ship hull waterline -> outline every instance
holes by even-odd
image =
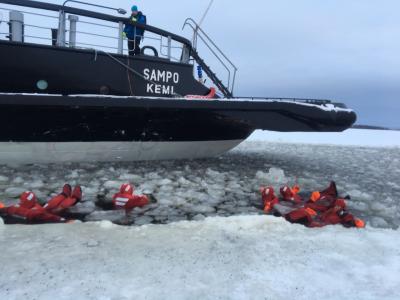
[[[343,131],[354,123],[355,115],[352,111],[344,109],[329,110],[320,106],[303,103],[271,101],[215,100],[161,99],[141,97],[116,97],[93,95],[60,96],[56,95],[0,94],[0,163],[37,163],[60,162],[121,161],[180,159],[193,159],[217,156],[235,147],[247,138],[257,129],[281,131]]]

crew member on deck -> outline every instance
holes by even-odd
[[[131,8],[132,13],[129,19],[130,23],[126,24],[124,30],[124,36],[128,38],[129,55],[139,55],[141,51],[140,44],[143,38],[144,33],[144,29],[137,27],[130,22],[134,22],[145,25],[147,24],[147,20],[145,15],[140,11],[138,11],[138,7],[135,5]]]
[[[113,203],[114,209],[125,209],[125,212],[128,213],[134,209],[136,207],[142,207],[148,204],[149,203],[149,199],[144,195],[134,195],[134,186],[130,184],[123,184],[120,188],[120,192],[115,194],[113,197]]]

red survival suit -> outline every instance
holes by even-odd
[[[63,188],[62,193],[52,198],[44,207],[45,208],[47,212],[54,214],[59,214],[66,210],[67,209],[77,204],[82,198],[82,190],[80,186],[76,186],[72,192],[72,190],[71,186],[69,184],[65,184]]]
[[[338,197],[338,195],[337,188],[335,182],[331,182],[329,187],[323,191],[321,192],[315,191],[317,192],[313,192],[309,200],[306,202],[305,207],[310,208],[319,213],[324,212],[333,207],[335,202]]]
[[[280,189],[280,192],[283,199],[285,201],[293,202],[294,204],[298,204],[302,203],[303,200],[302,199],[298,194],[300,190],[299,185],[298,187],[297,185],[292,188],[288,187],[290,186],[285,186]]]
[[[365,227],[365,223],[361,220],[356,218],[346,210],[346,204],[344,199],[338,199],[338,194],[335,182],[331,182],[330,186],[325,190],[321,192],[313,192],[310,198],[303,207],[289,213],[285,217],[289,222],[302,224],[309,227],[322,227],[328,225],[342,224],[346,227],[356,227],[361,228]]]
[[[336,200],[338,195],[336,185],[334,182],[331,182],[330,186],[322,192],[313,192],[309,200],[305,203],[304,207],[302,207],[287,214],[285,217],[289,222],[302,224],[306,226],[313,227],[319,227],[325,225],[321,222],[314,222],[317,218],[319,213],[325,212],[331,208]]]
[[[264,209],[265,214],[266,213],[270,213],[273,209],[275,205],[279,203],[279,199],[275,194],[273,187],[261,187],[260,191],[261,191]]]
[[[346,203],[344,199],[337,199],[334,204],[333,207],[321,215],[321,220],[324,225],[334,225],[341,224],[346,227],[350,227],[365,228],[365,223],[361,219],[355,218],[352,214],[347,211],[346,207]]]
[[[8,207],[1,210],[7,214],[7,215],[27,220],[29,222],[65,222],[65,219],[55,215],[47,212],[42,206],[38,204],[37,199],[34,193],[28,191],[23,193],[20,197],[20,203],[14,206]]]
[[[134,188],[132,185],[128,184],[123,184],[120,189],[120,192],[115,194],[113,197],[113,205],[115,209],[124,209],[127,213],[134,209],[136,207],[142,207],[148,204],[149,202],[147,196],[141,195],[134,195]]]

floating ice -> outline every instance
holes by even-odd
[[[370,202],[374,200],[374,197],[371,195],[367,193],[357,190],[350,190],[352,191],[348,191],[347,194],[351,195],[352,198],[356,200],[362,200],[368,202]]]
[[[389,227],[389,225],[383,218],[377,217],[372,217],[372,219],[370,221],[371,224],[369,224],[373,227],[380,228],[385,228]]]
[[[121,184],[123,184],[123,182],[119,181],[113,181],[109,180],[104,183],[104,187],[108,189],[115,190],[115,192],[119,191]]]
[[[265,185],[273,185],[286,184],[288,181],[283,170],[278,168],[270,168],[268,173],[264,173],[263,171],[257,171],[256,175],[256,179],[261,182]]]
[[[41,188],[45,186],[44,182],[41,180],[35,180],[35,181],[24,184],[30,189],[37,189]]]
[[[125,181],[129,182],[133,184],[142,180],[142,177],[138,175],[134,174],[130,174],[126,173],[127,174],[123,174],[119,176],[119,179]]]
[[[193,219],[195,221],[201,221],[205,219],[205,216],[202,214],[198,214],[194,216]]]
[[[25,188],[17,187],[10,187],[6,189],[4,193],[6,197],[17,198],[23,193],[27,190]]]
[[[24,183],[25,180],[21,177],[19,176],[15,178],[14,178],[13,182],[12,180],[13,184],[19,184]]]
[[[143,215],[151,217],[154,223],[168,223],[176,219],[191,219],[198,214],[208,217],[218,215],[226,216],[242,214],[264,213],[259,208],[262,203],[258,188],[262,185],[271,185],[278,189],[283,185],[298,182],[304,192],[325,188],[331,180],[336,180],[342,195],[350,194],[352,199],[346,202],[353,213],[363,218],[372,226],[396,228],[400,227],[400,185],[397,179],[400,175],[400,153],[397,148],[369,148],[273,143],[261,141],[243,142],[239,147],[221,157],[195,161],[188,161],[113,163],[9,166],[0,168],[0,175],[10,179],[5,182],[0,182],[0,200],[7,205],[15,204],[18,197],[27,189],[37,186],[34,190],[41,200],[48,200],[50,196],[57,195],[65,183],[80,184],[83,188],[85,205],[78,205],[77,213],[84,212],[92,213],[87,220],[124,220],[124,213],[103,212],[93,204],[97,201],[104,206],[110,207],[112,196],[117,192],[122,183],[130,182],[136,185],[138,193],[152,194],[158,201],[140,213],[135,211],[128,220],[130,222]]]
[[[139,225],[139,226],[152,223],[155,220],[151,217],[147,216],[142,216],[137,218],[136,218],[134,222],[135,222],[135,225]]]

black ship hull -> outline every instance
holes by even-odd
[[[229,100],[197,100],[162,98],[75,95],[77,96],[12,94],[0,94],[0,162],[93,161],[114,161],[198,158],[218,155],[233,148],[243,141],[256,129],[287,131],[342,131],[355,121],[355,115],[352,111],[344,109],[329,110],[322,105],[280,101],[247,101],[243,99]]]
[[[237,69],[211,40],[206,45],[227,70],[229,76],[226,82],[220,79],[203,60],[191,42],[184,38],[158,28],[133,22],[128,19],[76,8],[34,1],[18,0],[0,0],[1,3],[58,13],[57,38],[51,39],[53,45],[34,44],[25,42],[26,37],[48,41],[49,36],[39,37],[24,33],[25,29],[40,28],[54,33],[54,28],[25,24],[23,12],[10,11],[9,21],[9,41],[0,40],[0,163],[68,162],[77,161],[119,161],[204,158],[221,154],[237,146],[257,129],[287,132],[292,131],[317,132],[342,131],[350,127],[356,120],[356,114],[344,106],[326,101],[290,99],[239,99],[232,96]],[[78,21],[77,15],[108,23],[107,27],[119,29],[117,37],[111,37],[113,42],[118,42],[117,54],[94,49],[82,49],[77,47],[83,43],[76,43],[77,31],[73,24]],[[160,58],[154,49],[153,55],[142,54],[134,56],[124,55],[122,29],[124,25],[135,26],[156,35],[155,40],[160,41]],[[203,85],[202,69],[222,95],[213,97],[215,91]],[[193,75],[195,64],[198,69],[199,81]],[[172,55],[173,48],[179,49],[178,58]],[[197,24],[194,34],[204,33]],[[66,31],[67,13],[70,29]],[[100,24],[82,21],[87,24],[104,26]],[[203,100],[205,95],[213,99]],[[180,46],[171,46],[174,41]],[[167,41],[167,46],[163,45],[163,39]],[[91,32],[79,32],[87,35]],[[35,16],[46,16],[41,13]]]
[[[137,56],[111,55],[99,50],[78,49],[63,47],[56,47],[34,44],[0,41],[0,92],[30,93],[71,94],[99,94],[122,95],[133,95],[163,97],[184,96],[189,94],[202,95],[206,94],[210,90],[193,78],[193,65],[167,61],[166,59],[144,55]],[[40,88],[39,82],[46,82],[46,87]]]

